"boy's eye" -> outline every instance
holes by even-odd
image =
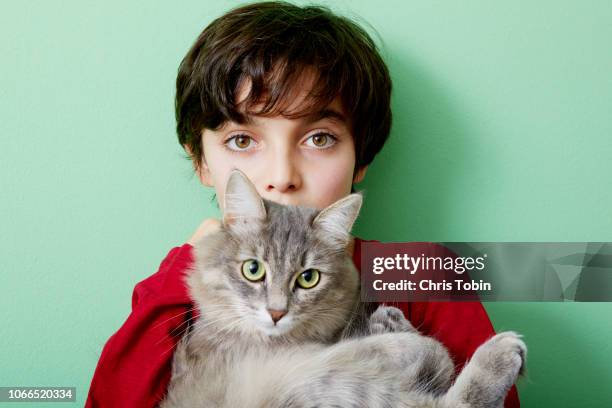
[[[254,141],[251,137],[246,135],[241,134],[233,136],[225,141],[226,146],[232,150],[239,151],[246,150],[250,145],[254,143]]]
[[[336,138],[330,134],[322,132],[314,134],[307,139],[307,145],[312,147],[323,148],[327,148],[333,146],[336,142]]]

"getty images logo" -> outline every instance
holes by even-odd
[[[419,270],[424,271],[452,271],[460,275],[467,271],[475,270],[480,271],[484,269],[487,255],[486,253],[478,257],[455,257],[427,256],[424,254],[414,257],[407,254],[397,254],[393,257],[376,257],[373,259],[372,272],[379,275],[386,271],[392,270],[405,271],[413,275]]]

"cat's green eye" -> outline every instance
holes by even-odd
[[[317,285],[320,279],[320,272],[316,269],[308,269],[300,274],[297,278],[296,282],[301,288],[308,289],[312,288]]]
[[[245,278],[250,281],[254,282],[263,279],[265,273],[265,269],[263,264],[258,261],[254,259],[246,260],[242,265],[242,273]]]

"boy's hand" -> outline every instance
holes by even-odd
[[[216,231],[220,228],[221,224],[220,220],[213,218],[208,218],[203,221],[191,237],[187,242],[188,243],[193,246],[197,242],[203,237]]]

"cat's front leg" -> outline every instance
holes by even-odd
[[[379,306],[374,303],[364,303],[359,304],[356,311],[353,314],[350,322],[344,329],[339,340],[345,340],[353,338],[386,333],[413,332],[418,332],[404,316],[402,311],[395,307],[381,305]]]
[[[514,332],[509,331],[497,334],[479,347],[475,352],[443,399],[445,406],[452,407],[487,408],[503,407],[504,400],[508,391],[524,371],[527,349],[525,343],[521,340],[521,336]]]
[[[395,307],[380,305],[370,317],[368,321],[368,333],[371,334],[394,333],[401,332],[412,332],[419,333],[410,322],[410,321],[406,319],[402,311]]]

